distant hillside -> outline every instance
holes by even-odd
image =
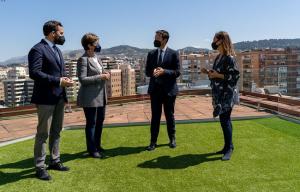
[[[126,45],[122,45],[114,47],[113,47],[106,49],[102,49],[101,54],[101,55],[110,56],[118,56],[137,57],[145,57],[147,54],[151,49],[143,49]],[[0,62],[0,65],[7,65],[16,64],[27,63],[27,54],[26,56],[16,57],[9,59],[3,62]],[[75,59],[81,56],[84,52],[83,48],[78,50],[64,51],[63,54],[65,58],[71,59]]]
[[[113,48],[104,49],[102,53],[104,55],[122,55],[130,57],[142,57],[146,55],[152,49],[143,49],[126,45],[119,45],[121,46],[111,47]]]
[[[191,54],[189,53],[193,53],[206,52],[204,53],[209,52],[209,49],[200,48],[190,47],[186,47],[178,50],[180,53]]]
[[[18,57],[14,57],[7,60],[3,62],[0,62],[0,67],[1,65],[5,65],[20,64],[27,63],[27,56],[20,56]]]
[[[101,55],[110,56],[118,56],[137,57],[145,57],[150,50],[151,49],[143,49],[126,45],[119,45],[121,46],[117,46],[105,49],[102,49],[101,54]],[[83,48],[79,50],[67,51],[64,52],[65,59],[66,58],[75,59],[82,55],[84,52]]]
[[[272,39],[266,40],[250,41],[246,41],[235,43],[234,46],[236,50],[250,50],[254,49],[273,48],[279,48],[296,47],[300,47],[300,38],[296,38],[298,39]]]
[[[295,39],[274,39],[254,41],[247,41],[239,42],[234,44],[236,50],[249,50],[253,49],[274,48],[299,47],[300,47],[300,38]],[[110,56],[116,56],[123,57],[121,56],[134,57],[145,57],[151,49],[144,49],[126,45],[117,46],[102,50],[101,55]],[[27,62],[27,56],[22,56],[20,57],[15,57],[0,63],[0,65],[22,64]],[[76,59],[84,53],[83,48],[78,50],[72,50],[63,52],[65,58],[72,59]],[[197,48],[188,46],[177,51],[183,52],[187,54],[192,53],[207,52],[211,51],[209,49]]]

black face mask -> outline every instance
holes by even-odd
[[[60,36],[54,40],[54,43],[59,45],[63,45],[65,41],[65,37],[64,36]]]
[[[219,46],[215,43],[217,42],[213,42],[211,45],[211,46],[213,50],[217,50]]]
[[[98,44],[97,44],[94,50],[94,52],[100,53],[101,51],[101,46]]]
[[[154,43],[154,47],[161,47],[161,42],[157,40],[155,40]]]

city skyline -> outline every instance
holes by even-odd
[[[153,43],[154,32],[158,29],[167,29],[170,33],[170,39],[169,46],[175,49],[191,46],[199,48],[210,48],[211,39],[216,31],[223,30],[230,32],[233,42],[259,40],[264,39],[299,38],[300,31],[300,27],[295,25],[300,15],[297,11],[300,2],[293,0],[289,0],[284,2],[277,0],[273,0],[242,2],[236,0],[232,0],[227,2],[217,1],[202,1],[190,0],[186,1],[174,0],[167,0],[162,2],[157,0],[150,1],[122,1],[112,0],[92,1],[94,0],[71,2],[62,2],[55,0],[50,2],[42,0],[38,2],[31,0],[20,2],[12,0],[0,1],[0,19],[2,26],[2,30],[0,38],[1,45],[0,50],[0,62],[15,57],[26,55],[32,46],[38,42],[43,38],[42,31],[42,26],[47,20],[54,19],[61,21],[65,28],[66,44],[60,48],[63,50],[70,50],[81,49],[80,39],[85,32],[95,32],[100,36],[102,47],[107,48],[122,45],[128,45],[141,48],[153,48]],[[223,13],[224,10],[230,11]],[[56,11],[52,11],[54,7]]]

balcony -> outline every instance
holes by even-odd
[[[232,115],[234,119],[241,119],[251,117],[267,117],[276,114],[282,114],[288,116],[292,116],[296,118],[300,118],[300,101],[284,98],[242,91],[240,97],[242,104],[236,106]],[[135,96],[114,97],[110,98],[106,113],[105,124],[112,126],[132,124],[150,124],[151,112],[149,99],[149,95],[133,95]],[[0,109],[0,118],[2,119],[0,123],[0,142],[4,142],[34,135],[36,130],[37,117],[35,113],[37,109],[32,105],[25,106],[14,108]],[[212,112],[211,97],[204,95],[210,94],[210,90],[190,90],[188,91],[181,91],[180,95],[176,101],[175,118],[178,122],[209,121],[212,121]],[[81,108],[77,108],[75,101],[70,104],[74,110],[73,113],[66,113],[65,118],[65,127],[83,126],[85,122],[84,114]],[[164,114],[161,119],[164,121]]]

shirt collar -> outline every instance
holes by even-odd
[[[52,48],[55,44],[54,43],[50,41],[46,38],[43,39],[48,43],[48,45]]]
[[[166,48],[167,50],[167,45],[164,45],[166,46],[162,49],[158,48],[158,51],[162,50],[165,54]]]

